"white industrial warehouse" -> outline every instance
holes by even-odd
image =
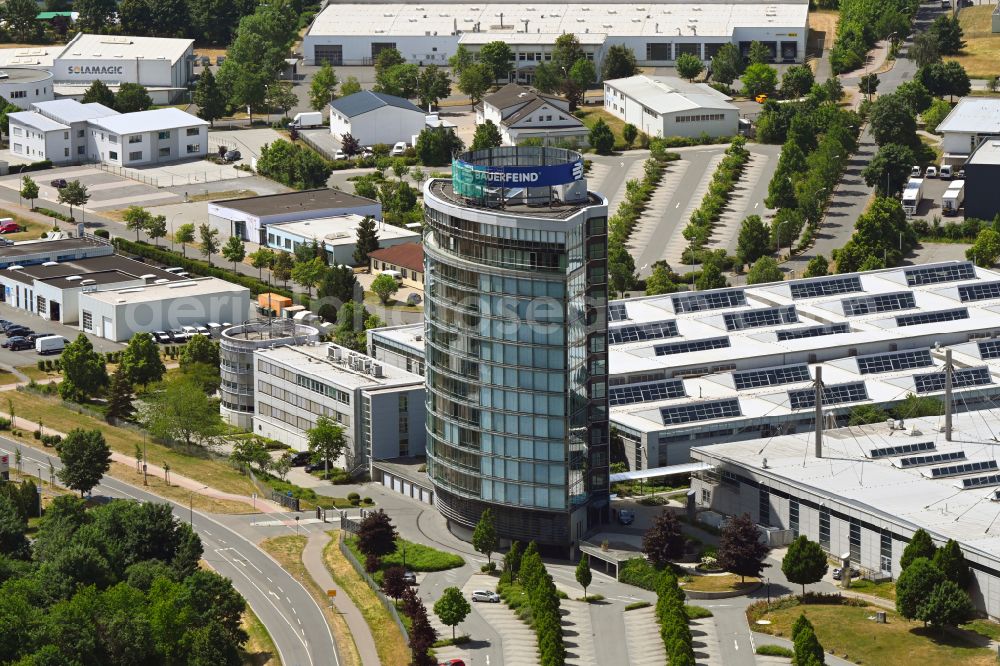
[[[805,55],[808,3],[804,2],[667,2],[657,3],[483,3],[367,3],[331,2],[314,20],[303,40],[303,55],[308,64],[371,65],[381,48],[396,48],[410,63],[444,65],[460,43],[474,52],[490,41],[508,42],[515,54],[518,73],[511,79],[530,83],[535,64],[549,60],[555,40],[562,34],[576,33],[587,55],[599,64],[607,47],[621,43],[633,49],[640,66],[670,65],[681,53],[690,53],[708,61],[723,43],[734,43],[746,53],[752,40],[764,43],[779,62],[802,62]]]
[[[267,226],[267,247],[292,252],[302,245],[310,245],[316,241],[325,252],[328,264],[343,265],[357,265],[354,259],[357,237],[357,228],[366,217],[354,214],[344,215],[273,224]],[[378,222],[376,228],[380,248],[419,241],[421,237],[419,233],[403,227]]]
[[[679,136],[693,138],[705,135],[713,137],[734,136],[738,133],[740,110],[729,102],[732,98],[703,83],[692,83],[676,77],[639,75],[631,77],[604,81],[604,109],[649,136]]]

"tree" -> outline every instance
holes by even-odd
[[[281,251],[276,252],[274,261],[271,269],[274,279],[286,284],[290,278],[293,267],[293,259],[289,253]]]
[[[753,98],[760,94],[773,94],[777,84],[777,72],[774,68],[762,63],[756,63],[748,66],[743,73],[740,78],[744,86],[744,94],[748,97]]]
[[[271,458],[265,446],[258,440],[254,438],[243,438],[238,440],[234,444],[229,458],[239,466],[241,470],[245,469],[250,470],[255,467],[264,474],[270,466],[271,462]]]
[[[262,280],[262,271],[264,267],[269,267],[273,264],[275,257],[275,252],[271,248],[261,247],[259,249],[247,255],[252,267],[259,269],[259,279]]]
[[[918,608],[917,618],[938,628],[947,627],[954,627],[967,622],[974,616],[975,609],[967,592],[952,580],[944,580],[937,583]]]
[[[602,67],[602,80],[608,80],[631,77],[639,73],[634,50],[623,44],[612,44],[607,50],[604,56]]]
[[[334,99],[336,88],[339,83],[336,73],[330,63],[326,62],[315,74],[310,85],[309,96],[309,101],[310,107],[315,111],[321,111]]]
[[[415,97],[418,91],[419,67],[415,64],[396,64],[381,70],[377,69],[373,90],[376,91],[409,99]]]
[[[70,431],[55,447],[63,466],[57,476],[69,489],[80,491],[81,497],[99,483],[101,479],[110,467],[111,451],[100,430],[85,430],[77,428]]]
[[[464,147],[462,140],[449,128],[438,127],[436,128],[426,128],[421,131],[414,146],[418,157],[425,166],[444,166],[450,164],[453,155],[461,152]]]
[[[903,100],[911,110],[912,115],[916,116],[929,108],[933,98],[925,86],[918,80],[914,79],[903,83],[898,86],[893,94]]]
[[[313,464],[324,463],[324,478],[329,478],[330,461],[339,459],[346,447],[346,441],[343,434],[343,427],[326,415],[322,415],[317,418],[314,426],[306,431],[308,443],[308,449],[311,454]]]
[[[615,142],[615,138],[611,129],[602,118],[598,118],[597,122],[591,127],[588,137],[590,145],[600,154],[607,155],[611,153],[614,147]]]
[[[804,613],[800,613],[800,614],[793,623],[790,637],[793,643],[802,631],[807,628],[814,631],[814,627],[805,615]]]
[[[73,402],[81,402],[91,397],[95,397],[97,393],[107,385],[108,379],[105,362],[101,355],[94,351],[92,344],[85,334],[81,332],[76,339],[65,347],[61,357],[62,362],[63,380],[59,385],[60,396],[65,400]]]
[[[123,369],[128,380],[132,384],[140,384],[144,386],[161,380],[167,370],[160,356],[158,345],[150,333],[142,332],[134,334],[121,354],[119,369]]]
[[[98,103],[109,108],[113,108],[115,100],[114,94],[102,80],[95,80],[84,93],[81,102],[85,104],[94,103]]]
[[[111,378],[108,390],[107,407],[105,414],[106,422],[115,423],[120,419],[124,419],[133,413],[132,396],[132,385],[123,365],[119,365]]]
[[[992,267],[1000,257],[1000,233],[990,228],[985,228],[978,233],[975,241],[966,251],[965,255],[967,259],[972,261],[978,266],[986,268]]]
[[[826,556],[819,544],[809,540],[805,535],[801,535],[790,544],[781,564],[781,569],[788,581],[802,586],[802,594],[805,595],[805,585],[819,582],[825,575],[828,569]]]
[[[862,76],[859,84],[860,90],[870,102],[878,88],[880,81],[876,73],[870,73]]]
[[[184,375],[160,383],[154,391],[148,392],[139,406],[136,418],[155,437],[172,442],[182,442],[189,448],[199,444],[207,444],[224,431],[219,411],[218,401],[207,396],[200,381]]]
[[[770,49],[761,42],[755,40],[751,42],[748,53],[748,61],[750,65],[766,64],[772,61],[772,55]]]
[[[209,266],[211,266],[211,256],[220,250],[220,242],[218,239],[219,230],[210,226],[207,222],[199,225],[199,234],[200,242],[199,249],[201,254],[207,258]]]
[[[128,230],[134,230],[136,235],[136,242],[139,242],[139,232],[144,229],[147,225],[151,215],[148,211],[140,206],[133,205],[126,209],[122,217]]]
[[[622,129],[622,137],[625,142],[627,149],[630,149],[638,136],[638,130],[632,123],[626,123]]]
[[[949,16],[944,14],[938,16],[927,31],[934,35],[937,44],[940,55],[958,55],[966,44],[962,39],[963,33],[959,20],[957,16]]]
[[[27,525],[26,519],[20,514],[11,498],[0,495],[0,554],[16,559],[27,559],[31,557],[31,547],[26,537]],[[4,653],[10,653],[10,648],[3,650]],[[0,605],[0,614],[4,610]],[[9,622],[9,618],[2,618]]]
[[[912,166],[917,162],[913,151],[909,146],[893,143],[888,143],[879,148],[875,156],[862,171],[862,176],[868,186],[876,188],[881,196],[894,196],[906,183]]]
[[[361,290],[352,269],[345,265],[335,265],[326,270],[317,288],[317,295],[322,299],[332,299],[336,302],[331,304],[335,308],[332,316],[321,315],[328,321],[336,321],[336,307],[350,300],[356,296],[361,299]]]
[[[405,569],[401,566],[391,566],[383,571],[381,586],[382,592],[396,600],[400,598],[408,587],[405,578]]]
[[[683,53],[677,56],[675,65],[679,76],[692,82],[697,76],[701,74],[704,69],[704,65],[700,58],[690,53]]]
[[[825,663],[825,653],[815,634],[813,627],[810,625],[800,629],[793,642],[795,658],[795,663],[800,666],[818,666]]]
[[[720,47],[712,59],[711,64],[712,79],[727,86],[732,84],[735,79],[741,74],[744,68],[744,60],[736,45],[728,42]]]
[[[181,351],[179,362],[180,370],[186,374],[197,374],[200,367],[206,368],[212,372],[217,373],[220,365],[220,358],[219,343],[202,334],[196,334],[190,338]]]
[[[575,110],[583,101],[585,90],[594,84],[597,74],[593,62],[585,58],[579,58],[569,70],[569,75],[565,81],[564,86],[564,94],[569,102],[571,110]]]
[[[656,517],[643,536],[642,543],[642,551],[654,566],[662,568],[668,565],[670,561],[683,556],[685,542],[680,523],[675,514],[670,509],[664,509]]]
[[[877,99],[872,105],[870,113],[870,127],[872,135],[877,145],[882,146],[888,144],[913,145],[916,140],[916,122],[909,106],[904,100],[894,95],[886,95]]]
[[[496,528],[491,508],[486,508],[481,514],[473,533],[472,539],[472,543],[476,551],[481,553],[487,555],[489,565],[492,565],[491,556],[497,546],[497,539]]]
[[[720,267],[714,262],[709,262],[704,265],[702,270],[695,281],[695,285],[698,290],[704,290],[720,288],[727,286],[728,282],[723,275]]]
[[[14,40],[24,43],[32,43],[40,37],[41,31],[41,24],[36,17],[39,10],[37,2],[33,0],[6,0],[2,8],[2,14],[7,27]]]
[[[803,277],[819,277],[829,275],[829,261],[822,255],[817,255],[808,262],[805,272],[803,273]]]
[[[182,255],[186,257],[186,244],[194,242],[195,236],[195,227],[193,223],[186,223],[179,226],[174,233],[174,241],[181,245],[182,249]]]
[[[776,260],[772,257],[768,256],[762,256],[754,262],[747,274],[747,284],[749,285],[780,281],[784,279],[784,275]]]
[[[492,77],[492,71],[488,64],[480,62],[466,67],[458,74],[457,88],[464,94],[469,96],[474,106],[481,100],[485,93],[493,84],[495,80]]]
[[[158,240],[167,235],[167,224],[165,215],[151,215],[146,223],[145,230],[147,237],[153,240],[158,248]]]
[[[587,589],[592,581],[592,574],[589,563],[589,557],[586,553],[582,554],[575,571],[575,575],[576,581],[584,588],[584,599],[587,600]]]
[[[79,207],[86,205],[90,198],[87,187],[78,180],[72,180],[67,183],[65,187],[58,190],[57,202],[70,206],[70,220],[73,221],[73,210],[74,206]]]
[[[941,570],[946,578],[954,583],[964,590],[968,585],[971,579],[971,572],[958,543],[953,539],[949,539],[946,544],[935,552],[932,559],[933,564]]]
[[[379,249],[379,241],[375,219],[367,215],[358,225],[356,232],[356,242],[353,257],[356,265],[365,266],[369,265],[369,254],[374,251]]]
[[[387,305],[389,300],[399,289],[396,279],[389,275],[382,273],[371,283],[371,291],[377,295],[382,305]]]
[[[483,123],[476,126],[475,132],[471,148],[471,150],[484,150],[490,148],[502,146],[502,135],[494,122],[487,118]]]
[[[933,560],[937,549],[928,533],[922,529],[916,530],[908,544],[905,548],[900,559],[900,568],[905,571],[917,558],[926,558],[929,562]]]
[[[926,31],[916,34],[910,47],[907,52],[908,58],[914,62],[918,68],[922,68],[936,62],[940,62],[941,58],[940,46],[937,39],[936,35],[929,31]]]
[[[935,62],[919,70],[916,76],[924,85],[931,94],[940,97],[948,95],[950,100],[955,96],[967,96],[971,90],[971,83],[967,73],[960,63],[956,61]]]
[[[737,244],[737,256],[741,264],[749,265],[771,252],[770,230],[758,215],[751,215],[744,219],[741,224]]]
[[[674,276],[669,266],[663,261],[654,262],[651,275],[646,280],[646,295],[657,295],[678,292],[679,287],[674,280]]]
[[[807,94],[811,89],[815,82],[815,77],[810,67],[805,65],[793,65],[786,70],[782,78],[781,89],[781,96],[787,99],[793,99],[801,97]]]
[[[904,567],[896,583],[896,609],[904,617],[908,619],[919,619],[920,608],[929,597],[935,586],[944,579],[944,575],[927,557],[918,557],[908,562],[908,566]]]
[[[20,197],[30,200],[30,208],[34,211],[34,200],[38,197],[39,189],[37,183],[28,176],[24,176],[22,179],[22,186],[19,193]]]
[[[411,665],[416,666],[434,666],[435,660],[430,659],[429,652],[430,648],[437,639],[437,633],[430,623],[422,601],[417,598],[414,611],[410,615],[412,621],[409,636],[409,643],[411,650],[412,658]]]
[[[921,115],[925,125],[925,129],[929,132],[936,133],[937,128],[951,112],[952,108],[951,104],[942,99],[934,99],[930,106]]]
[[[636,271],[634,259],[621,242],[614,242],[609,244],[608,253],[608,264],[609,288],[618,294],[623,294],[635,285]]]
[[[288,81],[277,81],[268,85],[266,89],[265,104],[268,109],[276,109],[281,112],[286,117],[289,110],[298,104],[298,97],[294,91],[292,82]]]
[[[726,570],[739,575],[743,578],[748,575],[759,576],[765,566],[763,562],[768,550],[767,546],[761,542],[759,530],[752,520],[749,514],[745,513],[740,516],[733,517],[726,521],[721,532],[718,553],[718,563]]]
[[[429,111],[432,107],[437,105],[438,101],[451,94],[451,79],[446,71],[431,63],[420,72],[417,83],[417,96],[423,108]]]
[[[369,511],[358,527],[358,548],[366,557],[366,569],[370,573],[376,571],[381,558],[396,551],[397,547],[396,542],[398,535],[389,517],[383,510]]]
[[[489,68],[491,75],[491,84],[499,80],[507,80],[513,71],[515,56],[508,42],[497,40],[484,45],[480,48],[478,61]]]
[[[235,235],[230,237],[222,248],[221,252],[223,257],[227,260],[233,262],[233,272],[237,273],[237,266],[246,256],[246,249],[242,239]]]
[[[152,101],[146,88],[140,84],[127,82],[120,84],[118,92],[115,94],[114,109],[120,113],[129,113],[148,110],[152,105]]]
[[[443,591],[442,595],[433,606],[434,611],[443,624],[452,628],[453,632],[453,640],[455,637],[455,627],[466,618],[471,611],[471,606],[462,593],[457,587],[448,587]]]
[[[210,122],[214,127],[214,120],[220,118],[225,114],[226,102],[222,92],[219,88],[214,74],[209,67],[205,67],[200,75],[192,96],[192,101],[197,107],[197,117]]]
[[[362,91],[361,86],[357,78],[353,76],[349,76],[340,84],[340,96],[345,97]]]
[[[473,55],[464,44],[459,44],[454,54],[448,60],[449,66],[455,76],[460,76],[463,71],[474,64],[475,60]]]

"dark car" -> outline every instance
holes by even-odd
[[[50,186],[59,189],[65,188],[67,185],[67,179],[57,178],[59,179],[54,179],[50,182]]]
[[[179,329],[170,329],[169,333],[171,336],[173,342],[180,343],[184,343],[188,341],[188,336],[183,330]]]
[[[12,327],[6,330],[5,332],[8,338],[19,337],[25,337],[35,332],[33,330],[22,326],[23,327]]]
[[[292,455],[291,460],[292,466],[302,466],[306,465],[310,462],[312,455],[309,451],[302,451],[296,453]]]
[[[832,571],[832,576],[834,580],[841,580],[844,571],[840,568],[834,568]],[[860,571],[852,567],[850,569],[850,575],[852,579],[860,576]]]
[[[239,161],[242,157],[239,150],[230,150],[225,153],[224,158],[225,162],[232,162]]]
[[[163,331],[155,331],[153,334],[154,339],[159,343],[164,344],[169,344],[173,341],[170,335]]]
[[[631,510],[623,509],[618,512],[618,518],[619,522],[623,525],[629,525],[633,523],[635,518],[635,513]]]
[[[25,336],[32,344],[39,338],[49,336],[54,334],[47,333],[43,333],[35,332]]]
[[[405,584],[410,585],[416,585],[417,582],[415,573],[411,571],[406,571],[403,575],[403,580]]]
[[[325,471],[325,464],[322,460],[318,463],[312,463],[306,464],[304,469],[306,473],[310,473],[314,471]],[[334,466],[331,462],[330,466],[331,470]]]
[[[26,349],[31,349],[34,347],[33,343],[29,342],[27,338],[20,336],[14,336],[3,343],[3,346],[13,351],[18,351]]]

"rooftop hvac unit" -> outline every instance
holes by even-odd
[[[80,284],[82,285],[86,285],[95,284],[97,280],[91,279],[83,279]]]
[[[331,346],[328,350],[328,358],[339,361],[341,358],[341,348],[335,346]]]
[[[372,376],[379,378],[383,377],[383,366],[377,362],[372,365]]]

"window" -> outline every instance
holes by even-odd
[[[18,143],[14,143],[13,146],[13,151],[14,153],[23,154],[23,149],[22,145]]]
[[[93,322],[92,313],[88,311],[84,310],[82,313],[82,326],[84,330],[93,330]]]
[[[68,140],[69,138],[69,132],[67,131],[65,132],[64,133],[64,140]]]
[[[891,534],[886,531],[882,531],[880,538],[880,571],[887,573],[891,573],[892,567],[892,541]]]
[[[269,233],[267,237],[268,239],[268,244],[274,244],[275,242],[275,238],[274,234],[270,233]]]
[[[160,148],[159,149],[159,156],[162,157],[169,157],[171,153],[170,147],[162,147]]]
[[[64,157],[69,157],[70,152],[68,147],[64,148]]]
[[[23,130],[21,127],[15,126],[13,128],[12,135],[15,136],[23,136]]]
[[[118,136],[113,134],[109,134],[108,139],[109,143],[114,144],[118,144],[119,140]]]
[[[129,161],[139,161],[143,159],[143,154],[141,151],[129,152]]]
[[[171,131],[162,131],[158,132],[158,139],[161,140],[165,140],[170,139],[171,135]]]
[[[79,131],[78,129],[77,136],[79,138],[83,138],[85,135],[85,130],[81,129]]]
[[[186,147],[186,153],[190,154],[200,153],[200,146],[197,144],[188,144]]]
[[[140,135],[130,135],[129,138],[128,142],[131,144],[141,143],[144,136]]]
[[[790,500],[789,505],[789,528],[793,533],[796,538],[799,536],[799,505],[798,501]]]
[[[759,517],[758,524],[765,526],[770,526],[770,494],[768,488],[762,485],[759,488]]]
[[[187,128],[186,133],[187,136],[196,136],[200,135],[200,128],[194,127],[196,128]]]
[[[109,159],[112,160],[118,160],[118,153],[115,151],[109,151]]]
[[[37,313],[40,315],[45,315],[47,312],[47,299],[41,296],[36,296],[37,304]]]
[[[830,514],[828,509],[821,508],[819,518],[819,542],[821,547],[827,551],[830,551]]]
[[[77,154],[81,155],[85,153],[85,146],[81,145],[77,147]]]
[[[26,98],[27,96],[27,91],[12,91],[11,96],[12,99]]]
[[[849,527],[849,549],[851,563],[860,564],[861,546],[861,528],[859,520],[851,517]]]

